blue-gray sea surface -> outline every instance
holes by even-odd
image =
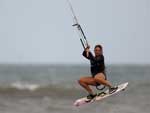
[[[90,76],[89,66],[83,65],[27,65],[1,64],[0,67],[0,113],[150,113],[150,65],[107,65],[107,75],[109,80],[115,85],[125,82],[129,82],[129,86],[125,91],[118,94],[97,102],[87,105],[79,107],[78,108],[73,106],[74,101],[77,99],[87,95],[86,91],[78,85],[77,81],[80,77],[85,76]],[[92,88],[96,91],[94,87]]]

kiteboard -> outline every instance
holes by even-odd
[[[107,90],[103,92],[98,93],[96,97],[90,100],[86,98],[88,97],[85,97],[78,99],[74,102],[74,106],[79,106],[84,105],[88,103],[92,103],[96,101],[99,101],[103,99],[118,93],[121,91],[125,90],[127,88],[128,84],[128,82],[121,84],[117,86],[118,88],[114,93],[110,94],[109,91],[110,90]]]

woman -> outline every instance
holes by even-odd
[[[92,99],[97,95],[95,94],[94,94],[92,90],[89,86],[89,85],[96,86],[101,84],[108,87],[109,89],[109,93],[112,93],[116,91],[117,89],[117,87],[111,87],[113,86],[109,83],[110,82],[106,80],[105,70],[105,66],[103,53],[103,49],[101,45],[96,45],[94,49],[95,56],[93,56],[93,55],[90,51],[90,46],[89,46],[84,50],[83,55],[83,56],[89,60],[90,60],[91,67],[91,71],[92,77],[84,77],[80,78],[80,80],[78,81],[81,86],[86,89],[89,94],[87,97],[88,99]]]

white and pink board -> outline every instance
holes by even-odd
[[[103,99],[118,93],[121,91],[125,90],[128,85],[128,82],[118,85],[118,87],[117,91],[111,94],[109,94],[109,90],[107,90],[103,93],[105,94],[101,94],[95,97],[94,99],[90,100],[85,97],[78,99],[74,102],[74,106],[79,106],[84,105],[88,103],[92,103],[96,101],[99,101]]]

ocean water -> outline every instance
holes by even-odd
[[[77,81],[80,77],[85,76],[90,76],[89,66],[83,65],[29,65],[1,64],[0,67],[0,113],[60,113],[150,113],[150,65],[107,65],[107,75],[109,80],[115,85],[125,82],[129,81],[129,86],[125,91],[118,94],[105,99],[101,101],[90,104],[84,106],[78,107],[73,106],[74,101],[79,98],[87,95],[86,91],[78,85]],[[92,88],[96,91],[94,87]]]

